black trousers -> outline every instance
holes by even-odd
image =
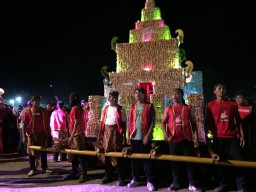
[[[65,153],[54,152],[53,155],[53,160],[57,161],[58,159],[59,153],[60,155],[60,160],[63,161],[61,160],[66,160],[67,158],[67,154]]]
[[[194,170],[194,166],[190,163],[184,163],[172,161],[171,163],[173,182],[176,183],[180,183],[181,178],[181,169],[182,167],[186,167],[187,171],[187,175],[189,183],[189,184],[194,185],[195,185],[195,179]],[[189,156],[194,156],[194,146],[193,141],[190,141],[186,139],[185,140],[178,142],[170,142],[169,145],[170,154],[172,155]]]
[[[147,182],[154,182],[155,176],[155,163],[153,160],[149,159],[131,159],[132,176],[134,180],[139,181],[139,180],[141,173],[141,167],[145,168],[144,169],[145,176],[147,177]],[[131,140],[132,149],[133,153],[144,153],[149,154],[151,149],[151,142],[145,145],[143,144],[142,140]]]
[[[41,166],[42,170],[47,170],[48,166],[47,163],[47,152],[45,151],[41,151],[41,157],[40,155],[41,159]],[[30,170],[36,170],[35,161],[36,157],[31,155],[30,153],[29,155],[29,160]]]
[[[110,178],[114,176],[115,169],[117,171],[118,179],[119,180],[125,180],[125,160],[122,158],[117,158],[117,163],[116,167],[113,167],[112,165],[109,157],[105,157],[105,175],[106,177],[110,177]]]
[[[219,156],[221,160],[229,159],[232,160],[242,160],[242,157],[240,143],[239,138],[234,137],[232,138],[214,138],[213,143],[213,149]],[[237,188],[240,189],[244,188],[246,184],[244,168],[234,167],[231,169],[228,167],[223,166],[219,166],[218,169],[218,179],[220,183],[220,185],[227,185],[228,179],[228,174],[234,172],[236,179]]]
[[[86,156],[84,155],[79,155],[75,154],[73,155],[72,164],[72,173],[76,174],[77,172],[77,170],[80,163],[81,172],[81,175],[87,175],[87,167]]]

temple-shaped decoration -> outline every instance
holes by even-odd
[[[129,43],[116,43],[115,45],[116,59],[116,72],[109,73],[109,78],[110,86],[104,86],[104,96],[108,95],[108,90],[113,89],[118,90],[120,94],[119,103],[126,108],[127,114],[133,101],[134,88],[141,87],[146,90],[147,100],[154,104],[156,111],[156,124],[153,135],[155,140],[163,140],[163,136],[161,128],[161,121],[164,110],[171,102],[171,93],[174,88],[180,88],[184,89],[187,103],[197,108],[196,113],[197,122],[199,127],[199,139],[204,141],[203,116],[202,111],[203,103],[202,74],[199,72],[192,72],[193,63],[188,60],[189,66],[182,68],[182,62],[184,59],[180,45],[183,41],[184,32],[180,29],[175,31],[179,35],[176,37],[172,37],[170,30],[161,17],[161,12],[159,8],[155,6],[154,0],[146,0],[145,6],[142,10],[141,15],[141,20],[135,23],[135,29],[130,30],[129,35]]]

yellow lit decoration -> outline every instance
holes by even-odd
[[[89,119],[87,125],[86,132],[86,136],[89,137],[94,137],[98,135],[98,131],[100,130],[100,120],[102,107],[106,101],[106,98],[102,96],[98,95],[92,95],[94,96],[89,96],[88,101],[90,110],[89,113]]]
[[[174,32],[177,33],[178,33],[177,40],[178,38],[178,46],[183,43],[185,43],[183,41],[184,37],[184,33],[182,29],[178,29]]]
[[[120,39],[116,36],[114,36],[111,40],[111,49],[116,52],[116,44],[117,40],[118,40]]]
[[[193,68],[193,63],[192,62],[188,60],[188,61],[185,62],[186,66],[187,64],[186,71],[186,83],[189,83],[192,79],[192,73],[191,75]]]

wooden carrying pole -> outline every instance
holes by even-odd
[[[95,156],[100,152],[88,150],[83,150],[67,149],[61,149],[57,150],[52,148],[46,148],[39,146],[29,146],[30,149],[43,151],[54,152],[66,153],[73,154],[77,154],[86,155]]]
[[[153,155],[149,154],[139,153],[126,154],[122,152],[114,152],[100,153],[99,151],[83,150],[68,149],[58,150],[57,151],[51,148],[44,148],[40,146],[29,146],[30,149],[45,151],[52,152],[57,152],[75,154],[85,155],[96,156],[100,154],[110,157],[130,158],[145,159],[159,160],[174,161],[188,162],[193,163],[210,164],[219,165],[230,166],[239,167],[256,168],[256,162],[250,161],[226,160],[226,161],[217,160],[213,158],[198,157],[186,156],[169,155],[163,154],[159,154]]]

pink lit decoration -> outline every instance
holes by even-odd
[[[144,42],[148,42],[152,40],[152,36],[150,35],[148,35],[144,37]]]
[[[145,28],[150,28],[154,27],[155,28],[160,27],[164,27],[165,25],[165,23],[163,19],[161,19],[159,20],[146,21],[140,22],[142,21],[137,21],[135,24],[135,30],[139,30]]]
[[[164,20],[160,20],[159,23],[159,24],[161,27],[165,26]]]
[[[150,95],[153,94],[153,87],[152,82],[148,82],[150,83],[137,83],[137,88],[141,88],[145,89],[146,93],[145,98],[146,96],[146,101],[149,102],[150,102]]]
[[[153,69],[153,65],[151,64],[149,64],[145,66],[144,65],[143,70],[148,71],[152,71]]]

